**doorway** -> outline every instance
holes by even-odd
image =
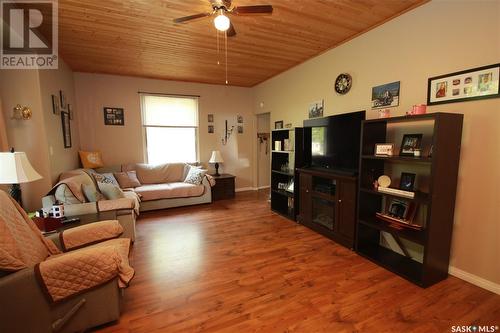
[[[257,115],[257,184],[257,189],[264,189],[270,187],[270,180],[271,176],[270,173],[271,167],[270,158],[271,154],[270,149],[270,133],[271,129],[270,122],[270,113],[263,113]]]

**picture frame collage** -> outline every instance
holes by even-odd
[[[72,148],[71,126],[71,122],[70,121],[74,119],[74,110],[71,104],[69,104],[67,99],[66,94],[63,90],[60,90],[58,94],[51,95],[52,106],[52,110],[54,115],[60,116],[61,120],[63,136],[63,142],[64,148]]]

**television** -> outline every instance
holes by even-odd
[[[308,129],[308,134],[311,144],[310,150],[311,154],[310,161],[310,166],[314,168],[328,169],[333,171],[354,174],[358,171],[360,148],[361,125],[365,117],[365,111],[360,111],[315,119],[304,120],[304,127]]]

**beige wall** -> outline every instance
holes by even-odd
[[[74,100],[74,86],[71,78],[73,73],[60,58],[60,68],[56,70],[0,70],[0,96],[9,145],[14,147],[16,151],[25,151],[34,168],[42,175],[44,179],[22,185],[24,209],[31,211],[41,207],[41,199],[51,188],[59,171],[68,170],[76,167],[75,160],[79,144],[78,133],[76,119],[72,121],[73,139],[73,149],[64,149],[62,138],[62,128],[60,116],[52,115],[52,109],[51,94],[58,94],[60,89],[65,91],[70,101]],[[27,121],[15,120],[11,119],[12,109],[17,104],[31,107],[33,114],[32,119]],[[53,146],[54,155],[50,154],[49,146]]]
[[[245,188],[253,186],[254,135],[255,131],[252,89],[246,88],[147,79],[119,76],[79,73],[75,73],[75,82],[77,94],[77,107],[79,111],[80,132],[86,134],[81,137],[82,150],[98,150],[102,152],[105,164],[110,165],[134,162],[144,162],[144,148],[142,132],[139,91],[170,94],[199,95],[199,127],[200,161],[206,164],[210,157],[212,150],[220,150],[226,163],[221,165],[221,171],[236,174],[236,188]],[[103,118],[103,106],[122,107],[125,111],[125,126],[105,126]],[[239,114],[244,115],[244,134],[237,134],[236,127],[227,145],[221,145],[225,119],[231,125],[237,126],[235,117]],[[207,116],[212,112],[215,116],[215,134],[207,134]]]
[[[57,182],[59,175],[64,171],[78,168],[79,164],[78,152],[80,145],[78,122],[76,114],[78,111],[75,104],[75,95],[73,77],[73,73],[69,67],[63,61],[59,61],[59,70],[44,70],[39,72],[42,103],[45,114],[45,128],[48,142],[50,167],[50,179],[52,183]],[[74,119],[70,121],[71,128],[72,144],[72,148],[64,148],[64,143],[62,131],[62,125],[61,116],[53,114],[52,101],[51,95],[59,96],[59,90],[64,90],[68,103],[73,106],[73,111],[75,114]]]
[[[39,79],[38,71],[32,70],[0,70],[0,96],[2,100],[2,106],[4,119],[7,130],[7,134],[9,145],[15,148],[16,151],[22,151],[26,153],[32,165],[44,178],[34,182],[21,185],[24,206],[28,211],[41,206],[41,199],[51,187],[47,140],[44,123],[44,114],[41,102]],[[31,120],[25,121],[11,119],[12,109],[18,104],[24,106],[28,106],[32,109],[33,115]]]
[[[426,102],[427,79],[433,76],[495,63],[500,60],[500,1],[433,1],[393,20],[357,38],[259,85],[255,89],[254,109],[258,112],[271,112],[271,121],[283,120],[299,127],[307,116],[307,107],[310,102],[325,98],[325,115],[366,109],[369,118],[377,117],[377,112],[369,110],[372,86],[401,80],[401,106],[392,109],[392,115],[402,115],[414,104]],[[500,266],[497,261],[500,256],[500,229],[498,221],[498,208],[500,204],[500,115],[500,98],[429,107],[429,112],[459,112],[465,115],[452,251],[451,265],[459,269],[495,283],[500,284]],[[337,74],[348,71],[353,77],[353,87],[347,95],[341,96],[335,94],[333,84]],[[264,108],[258,107],[264,101]]]

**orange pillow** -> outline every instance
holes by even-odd
[[[80,158],[83,168],[89,169],[100,168],[98,167],[103,167],[104,165],[102,161],[102,157],[100,152],[93,152],[79,151],[79,154]]]

